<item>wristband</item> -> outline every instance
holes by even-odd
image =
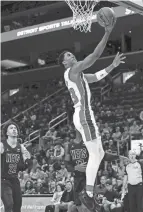
[[[102,70],[94,74],[96,75],[98,81],[99,81],[106,77],[108,74],[105,69]]]

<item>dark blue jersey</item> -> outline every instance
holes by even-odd
[[[19,168],[23,162],[23,158],[21,149],[21,145],[19,144],[14,148],[13,148],[9,145],[8,144],[6,140],[5,142],[3,142],[4,149],[4,153],[1,154],[1,178],[7,179],[11,179],[19,177],[18,176]]]
[[[70,163],[69,161],[69,163],[74,167],[79,164],[83,163],[87,163],[88,161],[89,156],[88,151],[86,147],[83,142],[79,143],[77,143],[73,142],[73,143],[69,145]],[[83,175],[85,173],[80,173],[79,171],[75,171],[75,174],[79,176],[79,175]]]

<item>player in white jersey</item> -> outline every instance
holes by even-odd
[[[82,191],[81,200],[86,206],[89,210],[94,211],[98,211],[97,208],[98,204],[93,200],[93,190],[96,177],[99,166],[104,156],[104,151],[102,147],[101,138],[99,132],[90,103],[91,94],[88,83],[96,82],[104,78],[116,67],[121,63],[124,63],[124,59],[123,54],[117,54],[112,64],[108,67],[94,74],[83,74],[83,71],[93,65],[96,60],[100,57],[105,47],[110,34],[114,25],[115,21],[113,19],[113,25],[105,28],[105,34],[103,38],[96,48],[93,53],[88,56],[82,61],[77,61],[74,55],[70,52],[65,51],[60,55],[59,60],[59,64],[63,66],[66,70],[64,76],[66,85],[69,91],[74,104],[75,112],[74,111],[73,121],[76,128],[81,134],[84,142],[88,150],[89,154],[89,158],[86,170],[86,191]]]

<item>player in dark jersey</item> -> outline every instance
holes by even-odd
[[[22,198],[20,184],[18,177],[18,172],[24,170],[29,167],[30,164],[31,166],[30,154],[25,147],[21,144],[19,144],[18,139],[19,129],[16,123],[12,122],[6,124],[3,129],[4,134],[7,138],[2,142],[0,143],[1,163],[1,198],[3,202],[5,210],[5,212],[21,212],[22,200]]]
[[[67,146],[65,153],[65,159],[67,162],[68,166],[68,170],[74,174],[74,200],[75,206],[74,204],[73,209],[76,205],[76,209],[78,209],[78,211],[83,211],[83,209],[84,209],[79,197],[81,191],[85,188],[86,184],[86,176],[85,172],[89,156],[88,153],[86,146],[85,146],[80,133],[77,130],[76,133],[76,138],[72,143]]]

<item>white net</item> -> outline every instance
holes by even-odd
[[[69,6],[71,9],[73,13],[73,18],[72,25],[75,30],[80,30],[82,32],[90,32],[91,30],[92,18],[93,14],[93,10],[95,6],[99,1],[100,0],[84,0],[86,1],[78,0],[76,1],[72,0],[65,0],[65,1]]]

